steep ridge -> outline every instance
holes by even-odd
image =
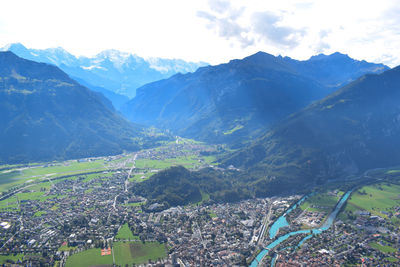
[[[280,123],[248,148],[238,151],[223,161],[226,166],[232,164],[248,171],[246,175],[251,176],[259,195],[271,194],[272,190],[276,191],[322,183],[330,179],[339,179],[351,174],[358,173],[373,168],[392,166],[400,164],[400,66],[378,75],[366,75],[346,86],[322,100],[314,103]]]
[[[110,103],[97,93],[90,90],[80,85],[57,67],[20,58],[11,52],[0,52],[0,163],[7,163],[38,161],[44,161],[121,153],[124,149],[133,150],[140,148],[138,144],[144,137],[140,128],[127,121],[115,112]]]
[[[242,144],[259,136],[272,125],[290,114],[299,110],[313,101],[320,99],[336,89],[332,84],[340,84],[348,82],[354,76],[368,72],[380,72],[388,68],[383,65],[355,61],[344,55],[336,54],[329,56],[320,55],[319,58],[312,58],[307,61],[298,61],[288,58],[277,57],[260,52],[241,60],[233,60],[226,64],[201,68],[194,73],[178,74],[170,78],[145,85],[137,90],[137,96],[123,107],[122,111],[131,121],[144,124],[172,130],[176,134],[209,142]],[[336,72],[342,69],[344,74],[338,79],[333,79],[330,72],[322,69],[327,65]]]

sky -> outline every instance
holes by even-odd
[[[180,58],[189,61],[203,61],[213,64],[218,64],[237,58],[242,58],[260,51],[304,60],[319,53],[330,54],[337,51],[348,55],[356,59],[386,64],[392,67],[400,65],[400,55],[398,49],[400,42],[400,0],[311,0],[307,1],[289,0],[234,0],[230,1],[220,0],[108,0],[77,0],[2,0],[0,11],[0,46],[18,42],[29,48],[42,49],[56,47],[62,47],[74,55],[92,56],[106,49],[114,49],[135,54],[142,57]]]

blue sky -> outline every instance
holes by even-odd
[[[313,0],[307,1],[287,0],[283,1],[261,0],[232,1],[216,0],[155,0],[137,1],[67,0],[3,0],[0,12],[0,46],[15,42],[19,42],[30,48],[62,47],[73,54],[90,56],[106,49],[116,49],[146,57],[180,58],[192,61],[204,61],[214,64],[222,63],[234,58],[242,58],[258,51],[263,51],[276,55],[289,56],[298,59],[306,59],[313,55],[320,53],[330,54],[336,51],[348,54],[353,58],[376,62],[382,62],[392,67],[400,64],[398,49],[400,42],[400,4],[398,0],[361,1],[357,0]]]

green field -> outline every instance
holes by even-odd
[[[134,236],[127,223],[125,223],[120,229],[117,234],[115,238],[117,239],[124,240],[137,240],[139,239],[138,236]]]
[[[18,209],[18,204],[17,200],[15,196],[13,196],[4,200],[0,201],[0,211],[13,210]]]
[[[23,254],[17,254],[15,255],[0,255],[0,264],[6,264],[11,261],[12,262],[16,263],[19,260],[23,261],[24,260],[28,260],[31,258],[42,258],[38,255],[32,254],[25,255]],[[11,265],[7,265],[5,266],[9,266]]]
[[[39,192],[40,191],[44,192],[49,190],[52,186],[53,185],[49,182],[41,182],[43,183],[33,184],[27,188],[31,191]]]
[[[5,191],[13,187],[23,183],[29,179],[25,178],[22,176],[20,171],[15,170],[10,172],[8,171],[6,171],[0,172],[0,192]]]
[[[217,216],[217,214],[213,211],[209,211],[208,214],[211,218],[216,218]]]
[[[67,245],[63,245],[57,249],[59,250],[57,251],[71,251],[76,249],[78,247],[71,247]]]
[[[390,262],[397,262],[400,261],[396,258],[392,257],[386,257],[385,260],[388,260]]]
[[[397,249],[390,246],[384,245],[386,246],[377,243],[375,242],[369,244],[372,248],[376,249],[384,253],[393,253],[397,251]]]
[[[18,255],[13,256],[15,255],[0,255],[0,264],[5,264],[7,260],[9,260],[15,263],[16,262],[19,260],[23,260],[24,256],[23,254],[16,254]]]
[[[121,158],[109,161],[101,158],[92,161],[82,162],[75,160],[68,160],[63,162],[37,163],[26,165],[2,165],[0,173],[0,192],[5,192],[10,189],[31,183],[41,182],[48,178],[52,179],[70,175],[85,176],[83,181],[87,182],[100,177],[106,177],[112,175],[112,173],[104,174],[97,173],[95,174],[87,174],[91,172],[108,171],[111,169],[132,167],[132,162],[125,164],[133,154],[130,155],[123,155]],[[201,156],[189,155],[173,158],[169,158],[161,160],[141,159],[136,160],[135,164],[137,168],[146,170],[144,175],[147,179],[155,173],[149,171],[154,169],[161,170],[172,166],[181,165],[190,169],[196,168],[205,164],[211,164],[217,159],[213,156]],[[178,143],[200,143],[193,140],[181,138]],[[132,181],[138,182],[142,181],[141,176],[134,176],[129,179]],[[170,149],[164,146],[157,148],[161,150]],[[72,179],[75,177],[71,177],[67,179]],[[186,151],[190,154],[190,150]],[[175,141],[170,143],[175,144]]]
[[[47,214],[47,212],[43,211],[37,211],[36,213],[35,211],[34,217],[41,217],[43,215]]]
[[[136,203],[131,203],[123,204],[123,206],[130,207],[138,207],[146,204],[146,202],[134,202]]]
[[[94,249],[89,249],[85,251],[80,252],[71,256],[67,258],[66,265],[66,267],[84,267],[100,265],[111,265],[113,264],[113,260],[112,255],[109,255],[101,256],[101,249],[99,248],[92,248]]]
[[[199,160],[203,160],[204,163],[202,163],[211,164],[214,160],[215,162],[215,157],[211,156],[204,157],[188,156],[187,157],[181,156],[183,157],[169,158],[161,160],[141,159],[136,160],[136,167],[142,169],[164,169],[173,166],[181,165],[187,168],[191,169],[201,165],[199,161]]]
[[[164,245],[156,242],[147,242],[144,244],[141,242],[114,242],[114,253],[116,264],[122,266],[134,264],[141,264],[146,263],[150,260],[155,261],[166,257],[166,251]]]
[[[299,207],[303,210],[307,209],[308,211],[327,212],[328,212],[333,209],[336,205],[339,199],[342,194],[342,192],[338,192],[337,196],[324,192],[326,193],[319,193],[311,196],[304,201]]]
[[[0,210],[14,209],[18,207],[18,203],[17,200],[22,201],[27,200],[31,200],[44,201],[51,198],[60,198],[64,197],[61,195],[55,196],[57,195],[45,195],[49,188],[45,184],[42,188],[39,183],[38,185],[33,186],[28,188],[30,192],[24,192],[18,193],[4,200],[0,201]]]
[[[9,189],[27,182],[35,181],[38,179],[42,179],[46,177],[50,178],[54,178],[63,176],[77,174],[75,175],[96,171],[107,170],[107,166],[105,164],[103,160],[98,160],[87,162],[79,162],[75,161],[66,161],[62,163],[53,163],[49,165],[20,168],[5,170],[0,172],[0,192],[6,191]]]
[[[373,214],[386,218],[389,217],[381,211],[389,212],[393,212],[393,208],[400,205],[400,186],[396,184],[379,183],[374,185],[365,186],[353,193],[349,199],[346,206],[346,211],[350,211],[353,212],[357,210],[364,210],[368,211]]]
[[[85,191],[86,194],[89,193],[93,192],[94,189],[92,188],[90,188]]]
[[[61,163],[54,166],[31,168],[24,170],[23,171],[24,176],[29,176],[44,175],[54,173],[58,173],[56,174],[63,173],[73,172],[75,171],[93,169],[98,169],[104,167],[104,163],[103,160],[95,160],[97,161],[83,162],[72,161],[70,162],[66,162],[63,164]]]
[[[115,261],[116,265],[122,266],[134,264],[141,264],[146,263],[150,260],[154,261],[166,257],[165,245],[155,242],[147,242],[144,244],[141,242],[114,242],[113,246]],[[101,251],[99,248],[95,248],[80,252],[69,257],[66,262],[66,267],[81,267],[105,265],[113,265],[113,260],[112,255],[101,256]]]
[[[129,179],[130,182],[140,182],[146,180],[152,175],[155,173],[153,173],[148,171],[144,171],[143,174],[138,174],[132,175]],[[146,178],[141,178],[144,176]]]

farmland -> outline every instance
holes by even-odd
[[[365,186],[353,193],[347,204],[346,211],[354,212],[358,210],[364,210],[384,218],[387,218],[389,213],[394,213],[394,208],[400,206],[400,185],[395,184],[383,183],[379,183],[373,185]]]
[[[114,156],[83,159],[81,160],[69,160],[61,162],[38,163],[27,165],[4,165],[0,166],[0,192],[4,194],[22,187],[30,187],[38,183],[43,184],[48,181],[65,177],[73,179],[79,176],[86,178],[82,182],[88,182],[91,180],[99,177],[101,172],[109,171],[107,175],[101,174],[102,178],[113,175],[111,171],[123,169],[129,169],[133,167],[138,169],[130,178],[130,182],[139,182],[147,179],[157,171],[173,166],[180,165],[184,166],[190,169],[195,169],[207,166],[216,160],[214,156],[200,156],[199,151],[210,148],[202,144],[188,139],[180,139],[181,147],[185,147],[185,149],[170,149],[175,146],[175,142],[169,143],[163,146],[154,149],[144,150],[137,153],[126,154]],[[140,155],[136,161],[135,158],[136,154]],[[47,183],[46,188],[52,185]]]
[[[337,193],[337,194],[329,192],[323,192],[325,193],[321,193],[310,196],[307,200],[302,203],[300,207],[302,210],[306,210],[320,212],[328,212],[334,208],[343,193],[344,192]]]
[[[111,265],[113,264],[113,260],[112,255],[109,255],[101,256],[101,249],[99,248],[92,248],[94,249],[90,249],[71,255],[66,262],[66,267],[83,267],[99,265]]]
[[[116,265],[121,266],[146,263],[150,261],[156,261],[166,257],[165,245],[155,242],[148,242],[144,243],[140,242],[115,242],[113,245],[113,251]],[[113,265],[113,255],[101,255],[101,248],[93,248],[71,255],[66,262],[66,267],[83,267],[99,265]]]
[[[148,242],[144,243],[140,242],[115,242],[114,246],[115,264],[122,266],[134,264],[141,264],[146,263],[150,260],[155,261],[166,257],[165,245],[155,242]]]

